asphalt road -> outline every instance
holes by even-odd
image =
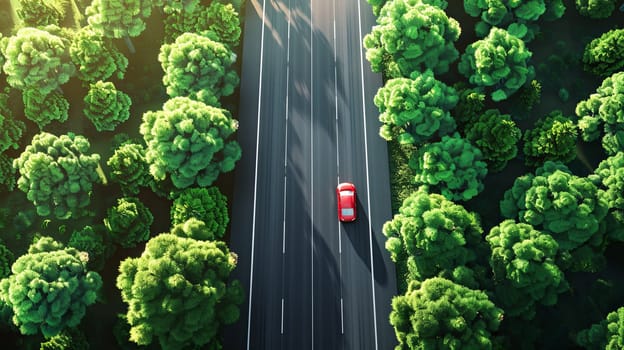
[[[238,138],[244,153],[237,166],[232,212],[230,249],[239,255],[238,265],[232,277],[241,281],[246,293],[239,322],[224,329],[224,350],[245,349],[392,349],[396,343],[394,332],[388,321],[392,296],[396,294],[395,270],[384,247],[382,224],[391,217],[386,143],[378,135],[378,111],[371,101],[382,82],[380,75],[371,73],[360,43],[375,21],[366,0],[249,0],[246,10]],[[342,225],[337,221],[335,187],[341,181],[353,182],[358,190],[358,221]]]

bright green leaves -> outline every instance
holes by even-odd
[[[115,182],[120,184],[122,192],[127,196],[138,195],[141,187],[145,187],[150,186],[153,180],[149,172],[149,166],[145,158],[145,150],[142,145],[134,143],[124,143],[114,151],[113,155],[108,159],[107,164],[111,170],[110,175],[111,181]]]
[[[575,4],[577,9],[581,15],[591,18],[596,19],[606,18],[610,16],[615,9],[617,0],[575,0]]]
[[[416,173],[414,183],[428,186],[431,192],[438,192],[450,200],[468,200],[474,197],[484,189],[482,181],[487,173],[487,165],[483,160],[481,151],[456,133],[451,136],[445,136],[438,142],[426,144],[419,148],[410,161],[410,166]]]
[[[221,193],[217,187],[211,187],[207,188],[188,188],[181,192],[179,196],[174,201],[171,208],[171,219],[172,225],[181,224],[191,218],[195,218],[204,222],[215,238],[222,238],[229,222],[229,217],[227,207],[227,198]]]
[[[605,79],[595,93],[590,95],[588,99],[579,102],[576,107],[576,114],[579,118],[578,125],[581,131],[581,135],[584,141],[592,141],[596,139],[601,135],[600,126],[603,125],[603,130],[602,145],[608,155],[612,155],[624,149],[624,130],[622,130],[620,125],[624,122],[624,92],[624,72],[619,72]]]
[[[90,201],[93,183],[106,181],[98,175],[99,160],[99,154],[87,154],[90,145],[87,139],[82,136],[71,133],[59,137],[43,132],[34,136],[31,143],[13,163],[19,172],[18,187],[36,207],[39,216],[53,216],[59,219],[77,218],[83,215]]]
[[[364,45],[366,49],[366,58],[371,64],[373,71],[384,72],[387,76],[395,78],[402,77],[408,77],[414,72],[420,72],[430,68],[435,74],[449,71],[449,65],[460,56],[454,46],[454,42],[458,40],[461,30],[458,22],[454,19],[447,16],[443,9],[420,0],[393,0],[383,7],[377,20],[377,25],[373,27],[372,32],[364,36]]]
[[[469,79],[471,84],[489,89],[492,100],[496,102],[506,99],[534,76],[534,67],[526,64],[532,55],[521,39],[510,34],[505,30],[497,28],[492,28],[487,37],[471,44],[466,48],[466,52],[462,56],[458,68],[459,72]]]
[[[171,234],[161,234],[149,240],[140,258],[128,258],[121,263],[116,285],[121,291],[123,301],[128,304],[127,320],[130,325],[130,340],[141,345],[151,344],[156,337],[162,349],[178,349],[195,346],[220,347],[217,332],[221,324],[229,324],[238,319],[239,313],[238,306],[243,300],[242,290],[238,281],[228,282],[229,276],[236,264],[235,258],[228,250],[226,244],[222,242],[200,241]]]
[[[87,306],[95,302],[97,293],[102,285],[101,277],[95,272],[87,271],[86,264],[88,258],[85,254],[73,248],[63,248],[62,244],[54,241],[48,237],[44,237],[30,247],[28,253],[18,258],[12,266],[12,275],[0,281],[0,297],[2,301],[11,307],[14,313],[13,322],[19,329],[22,334],[35,334],[39,332],[46,337],[51,337],[57,335],[66,327],[73,327],[78,325],[85,314]]]
[[[94,83],[99,80],[105,80],[111,77],[114,73],[117,78],[122,79],[128,64],[127,58],[112,45],[110,41],[105,40],[101,34],[89,26],[85,26],[79,30],[73,37],[69,50],[72,62],[77,66],[77,77],[86,82]]]
[[[605,78],[615,73],[624,69],[624,29],[613,29],[604,33],[599,37],[591,41],[585,48],[583,54],[583,58],[584,70]]]
[[[167,89],[167,93],[172,97],[181,96],[186,96],[213,106],[220,106],[219,100],[221,96],[227,96],[232,94],[239,81],[238,75],[231,66],[235,62],[236,56],[227,46],[202,35],[191,33],[186,33],[178,36],[174,43],[162,45],[158,58],[164,71],[163,82]]]
[[[117,125],[129,119],[131,102],[130,97],[126,94],[117,90],[112,82],[105,82],[99,81],[90,85],[89,91],[84,99],[85,107],[83,111],[88,119],[92,121],[98,131],[113,131]]]
[[[427,70],[422,74],[413,74],[414,79],[398,78],[388,80],[384,86],[378,90],[374,100],[375,105],[379,108],[380,114],[379,119],[383,124],[380,129],[380,136],[387,140],[397,139],[401,144],[421,143],[436,135],[445,135],[455,130],[455,123],[448,110],[454,107],[458,100],[458,96],[454,89],[435,79],[431,71]]]
[[[484,160],[487,160],[489,171],[500,171],[505,167],[508,161],[514,158],[517,154],[517,144],[521,137],[521,132],[509,115],[501,113],[495,109],[491,109],[480,114],[478,118],[466,125],[465,134],[466,139],[473,143],[482,152]]]
[[[586,349],[598,349],[613,350],[622,349],[624,345],[624,340],[622,334],[624,334],[624,307],[621,307],[616,310],[608,314],[606,318],[599,323],[592,325],[590,328],[583,330],[577,334],[576,341],[578,344]]]
[[[576,156],[576,144],[578,137],[578,126],[568,117],[563,115],[560,111],[557,110],[550,113],[543,118],[536,122],[534,128],[525,132],[524,139],[524,147],[525,161],[527,165],[536,166],[543,165],[545,161],[560,161],[563,163],[571,162]]]
[[[107,216],[104,220],[104,224],[111,235],[112,241],[126,248],[133,247],[140,243],[148,240],[150,233],[150,227],[153,221],[153,216],[147,207],[136,197],[124,197],[117,200],[117,205],[108,209]]]
[[[432,278],[421,282],[413,281],[405,294],[395,297],[392,302],[392,311],[390,315],[390,322],[393,326],[399,342],[398,349],[493,349],[492,339],[503,318],[503,311],[491,302],[485,292],[471,289],[442,278]]]
[[[209,106],[201,102],[195,101],[185,97],[176,97],[166,102],[161,111],[148,111],[143,116],[143,122],[140,127],[140,131],[147,145],[146,159],[150,166],[150,173],[158,181],[162,181],[169,175],[174,186],[180,189],[196,184],[200,186],[208,186],[213,183],[221,172],[227,172],[233,170],[236,161],[240,159],[241,153],[240,147],[236,141],[227,139],[236,131],[238,125],[227,110]]]
[[[105,37],[112,38],[135,37],[139,35],[146,27],[144,20],[151,15],[152,7],[152,1],[144,0],[94,0],[86,10],[87,19],[90,26]]]

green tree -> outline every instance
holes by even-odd
[[[458,40],[461,31],[459,23],[455,19],[448,17],[444,10],[434,5],[427,4],[421,0],[394,0],[387,3],[382,9],[375,25],[370,33],[364,37],[364,46],[366,50],[366,58],[371,64],[372,71],[383,72],[390,78],[409,77],[413,72],[431,69],[435,74],[448,72],[450,65],[460,56],[453,43]]]
[[[104,218],[104,223],[110,234],[112,241],[126,248],[130,248],[148,240],[150,235],[150,227],[153,222],[153,216],[149,209],[136,197],[124,197],[117,200],[117,205],[108,209],[106,218]]]
[[[110,41],[103,37],[101,33],[96,31],[90,26],[85,26],[76,32],[69,47],[69,51],[72,62],[76,65],[78,78],[86,82],[93,83],[100,80],[105,80],[114,75],[119,79],[123,79],[128,63],[127,59]]]
[[[236,59],[236,55],[225,45],[202,35],[193,33],[185,33],[176,38],[175,43],[162,45],[158,58],[164,71],[163,82],[167,89],[167,93],[172,97],[181,96],[186,96],[216,107],[220,106],[219,97],[231,95],[239,82],[238,76],[232,65]]]
[[[572,259],[577,258],[576,263],[564,255],[563,259],[575,264],[575,269],[582,265],[580,257],[585,261],[592,260],[593,255],[604,252],[605,231],[600,226],[608,211],[608,204],[603,190],[594,185],[590,179],[574,175],[563,163],[547,161],[544,165],[536,170],[535,175],[529,174],[518,177],[515,181],[512,188],[506,191],[503,199],[500,203],[501,214],[506,218],[516,218],[521,222],[530,224],[537,229],[551,234],[559,244],[559,248],[563,253],[572,255]]]
[[[383,227],[383,233],[388,239],[385,246],[390,253],[391,258],[397,265],[400,270],[406,270],[410,274],[405,277],[409,280],[417,280],[422,281],[428,278],[438,276],[450,279],[457,283],[476,288],[480,287],[475,279],[480,272],[477,262],[477,258],[485,253],[482,238],[483,231],[476,215],[438,194],[430,194],[421,188],[406,198],[392,220],[386,222]]]
[[[18,187],[36,207],[37,214],[44,217],[52,215],[58,219],[66,219],[82,216],[90,202],[90,197],[94,183],[106,181],[100,170],[98,173],[100,156],[96,154],[88,154],[90,143],[85,137],[71,133],[58,137],[52,134],[43,132],[34,136],[31,143],[18,158],[14,160],[13,166],[19,171],[20,175],[17,183]]]
[[[40,350],[89,350],[90,346],[83,332],[77,328],[67,328],[63,330],[63,331],[46,341],[41,343]]]
[[[482,115],[485,109],[485,94],[477,89],[466,87],[464,83],[462,82],[454,85],[454,87],[458,93],[459,98],[457,104],[451,111],[451,113],[459,127],[463,130],[470,125],[481,115]]]
[[[219,42],[226,44],[233,48],[238,46],[240,41],[241,29],[239,15],[232,4],[224,4],[214,0],[207,9],[206,15],[208,20],[208,30],[215,33]]]
[[[159,112],[148,111],[144,114],[140,130],[147,145],[146,159],[150,166],[150,172],[156,181],[162,181],[169,175],[175,187],[182,189],[196,184],[201,187],[210,186],[217,178],[219,173],[231,171],[241,155],[241,150],[238,142],[226,140],[236,131],[238,125],[237,121],[233,119],[228,111],[183,97],[177,97],[167,101]]]
[[[617,0],[575,0],[575,4],[577,9],[581,15],[591,18],[596,19],[600,19],[610,17],[615,9]]]
[[[458,96],[454,89],[435,79],[430,69],[421,74],[417,73],[412,74],[413,79],[405,78],[397,78],[388,80],[383,87],[379,89],[374,99],[374,103],[378,108],[380,113],[379,118],[382,123],[380,130],[380,136],[388,141],[395,139],[402,144],[409,144],[425,142],[436,134],[445,135],[455,130],[455,122],[449,111],[458,102]]]
[[[13,166],[13,159],[4,154],[0,153],[0,185],[2,185],[0,188],[0,192],[2,192],[2,187],[4,187],[7,191],[11,191],[14,189],[16,182],[16,170]]]
[[[15,260],[14,255],[10,249],[6,245],[0,241],[0,279],[7,277],[11,274],[11,266]]]
[[[212,349],[217,349],[221,347],[217,333],[221,325],[233,323],[239,318],[238,306],[243,300],[243,291],[238,281],[228,282],[230,274],[236,265],[235,255],[229,251],[225,242],[203,241],[181,237],[171,234],[161,234],[149,240],[140,258],[128,258],[120,264],[120,274],[117,278],[117,287],[121,290],[122,300],[128,304],[127,320],[130,325],[130,340],[140,345],[148,345],[157,339],[162,349],[178,349],[205,346]]]
[[[151,15],[152,7],[152,1],[146,0],[93,0],[90,6],[86,8],[87,21],[92,28],[103,36],[109,38],[123,38],[126,42],[131,53],[136,52],[130,40],[130,37],[135,37],[141,34],[146,28],[145,20]]]
[[[53,121],[64,122],[68,119],[69,103],[59,91],[53,91],[44,95],[39,90],[33,89],[27,89],[22,92],[22,96],[24,105],[24,113],[27,118],[36,123],[40,130]]]
[[[0,299],[12,308],[14,315],[12,320],[22,334],[28,335],[40,332],[46,337],[52,337],[60,333],[64,328],[77,326],[85,314],[87,306],[93,304],[96,300],[97,293],[102,285],[101,277],[95,272],[87,270],[86,265],[88,256],[73,248],[65,248],[59,243],[48,237],[43,237],[30,246],[27,253],[18,258],[12,265],[12,274],[0,281]]]
[[[425,144],[415,152],[410,160],[410,166],[416,173],[414,180],[415,184],[428,186],[432,192],[438,192],[450,200],[468,200],[479,194],[484,188],[482,181],[487,173],[487,165],[483,160],[481,151],[459,135],[457,132],[450,136],[443,136],[440,142]]]
[[[84,99],[85,105],[83,111],[86,117],[92,121],[98,131],[113,131],[119,124],[124,122],[129,118],[130,114],[131,99],[128,95],[121,91],[117,90],[112,82],[107,82],[99,81],[94,84],[90,84],[90,89]]]
[[[603,160],[589,177],[596,185],[604,189],[604,196],[615,219],[624,225],[624,152],[619,152]]]
[[[471,289],[442,278],[432,278],[422,282],[416,281],[410,282],[407,292],[403,295],[393,298],[390,316],[390,322],[394,328],[399,344],[395,349],[469,349],[473,350],[492,349],[494,336],[503,318],[503,311],[491,302],[485,292]]]
[[[604,78],[624,69],[624,29],[613,29],[604,33],[599,37],[591,41],[585,48],[583,54],[583,66],[584,70]]]
[[[554,238],[548,234],[534,229],[531,225],[524,223],[517,223],[513,220],[506,220],[492,228],[486,238],[491,248],[490,265],[493,271],[496,291],[495,298],[499,304],[509,316],[531,319],[535,316],[535,304],[554,305],[557,301],[559,294],[567,290],[568,286],[563,273],[555,262],[558,246]]]
[[[75,68],[69,57],[67,40],[43,30],[29,27],[25,27],[18,30],[14,36],[9,37],[2,53],[6,60],[2,68],[7,77],[7,83],[12,87],[23,90],[32,89],[38,90],[42,95],[46,95],[68,81],[75,72]]]
[[[18,17],[21,19],[25,27],[40,27],[50,25],[59,25],[61,20],[65,17],[65,2],[60,0],[19,0],[19,7],[16,12]]]
[[[624,307],[621,307],[616,310],[608,314],[606,318],[597,324],[593,324],[590,328],[583,330],[577,334],[576,341],[578,345],[586,349],[594,349],[617,350],[624,348]]]
[[[570,118],[564,115],[559,110],[555,110],[536,122],[533,129],[526,131],[523,138],[524,144],[525,164],[532,166],[540,166],[546,161],[560,161],[565,164],[576,158],[576,144],[578,137],[578,127]]]
[[[114,247],[111,246],[108,242],[104,240],[104,236],[102,232],[96,232],[92,226],[86,226],[80,230],[74,230],[69,239],[67,246],[88,254],[88,265],[89,269],[99,271],[103,269],[105,260],[112,252]]]
[[[482,152],[483,158],[488,164],[488,171],[500,171],[506,166],[508,161],[516,157],[517,153],[517,144],[521,137],[521,132],[514,122],[508,114],[502,114],[496,109],[489,109],[484,112],[476,119],[465,127],[465,137]]]
[[[188,188],[182,191],[178,197],[173,202],[171,209],[171,221],[172,225],[180,224],[191,218],[195,218],[204,222],[212,233],[213,232],[216,238],[222,238],[225,233],[229,220],[227,201],[227,197],[221,193],[217,187],[211,187],[207,188]]]
[[[5,151],[11,149],[18,149],[19,146],[18,142],[26,128],[25,124],[21,121],[13,118],[11,111],[8,107],[8,95],[0,94],[0,154]]]
[[[600,127],[602,124],[603,128],[602,146],[608,154],[612,155],[624,149],[624,110],[621,105],[624,105],[624,72],[618,72],[609,77],[605,78],[600,87],[586,100],[581,101],[577,104],[575,112],[579,118],[578,125],[581,132],[582,139],[589,142],[598,138],[601,134]]]
[[[108,159],[107,164],[111,170],[110,175],[111,181],[120,184],[122,192],[125,196],[134,196],[139,194],[141,187],[149,187],[154,181],[149,172],[149,165],[146,160],[145,155],[145,149],[141,144],[131,143],[124,143],[115,150],[112,156]]]
[[[200,4],[198,0],[182,1],[166,1],[163,8],[164,16],[164,43],[173,43],[177,37],[187,32],[194,33],[204,33],[208,27],[208,22],[207,7]]]
[[[469,79],[470,83],[488,90],[493,101],[505,100],[534,76],[534,67],[527,64],[532,54],[525,46],[524,42],[519,38],[511,34],[506,30],[493,27],[485,38],[477,41],[468,46],[458,65],[459,72]]]

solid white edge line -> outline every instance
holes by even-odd
[[[284,164],[284,178],[283,201],[283,232],[282,253],[285,254],[285,245],[286,233],[285,229],[286,221],[286,214],[287,180],[287,168],[288,164],[287,159],[288,135],[289,106],[289,76],[290,40],[291,18],[291,10],[290,8],[291,4],[289,0],[288,22],[287,37],[287,56],[286,79],[286,92],[285,115],[285,141]]]
[[[314,116],[314,101],[313,96],[314,82],[313,78],[314,74],[313,47],[314,49],[313,10],[313,1],[310,0],[310,58],[311,70],[310,79],[311,77],[310,86],[310,104],[311,108],[310,113],[311,155],[310,161],[311,171],[311,218],[310,222],[311,234],[311,308],[311,349],[314,349],[314,169],[313,165],[314,155],[314,130],[313,126]]]
[[[341,296],[340,300],[340,304],[341,322],[341,334],[344,334],[344,324],[343,307],[343,299]]]
[[[246,346],[247,350],[250,350],[250,333],[251,321],[253,274],[255,238],[256,214],[257,196],[258,174],[259,144],[261,107],[262,85],[263,63],[263,51],[265,27],[265,10],[266,0],[263,0],[262,24],[261,37],[260,65],[259,72],[258,102],[257,123],[256,143],[255,164],[254,194],[253,205],[252,228],[251,255],[250,272],[249,297],[247,331],[247,342]]]
[[[364,129],[365,158],[367,182],[367,203],[368,211],[371,216],[368,221],[369,231],[369,242],[371,265],[371,280],[372,294],[375,337],[375,349],[378,350],[378,336],[376,314],[375,288],[373,248],[372,227],[372,215],[370,205],[370,184],[369,167],[368,154],[366,118],[366,107],[364,83],[364,57],[362,48],[363,44],[362,29],[360,0],[358,0],[358,15],[360,50],[361,81],[362,91],[362,98]]]

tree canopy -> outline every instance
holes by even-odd
[[[40,130],[54,121],[64,122],[68,119],[69,103],[61,93],[55,90],[45,95],[36,89],[27,89],[22,92],[22,96],[24,105],[24,113],[27,118],[36,123]]]
[[[581,101],[577,104],[575,112],[579,118],[578,125],[581,132],[582,139],[585,141],[592,141],[598,138],[601,134],[600,127],[602,124],[603,130],[602,145],[607,154],[612,155],[624,149],[624,131],[622,127],[624,124],[624,110],[621,105],[624,105],[624,72],[618,72],[609,77],[605,78],[600,87],[586,100]]]
[[[69,51],[72,62],[77,66],[77,76],[82,80],[91,83],[101,80],[106,80],[115,74],[116,78],[123,79],[128,63],[128,59],[109,41],[104,38],[101,33],[96,31],[90,26],[85,26],[76,32],[69,47]]]
[[[534,66],[528,65],[528,61],[532,54],[526,47],[523,40],[511,34],[506,30],[493,27],[485,38],[477,41],[468,46],[458,65],[459,72],[467,78],[470,83],[488,90],[493,101],[497,102],[506,99],[534,77]]]
[[[384,72],[389,78],[408,77],[415,71],[424,71],[430,68],[435,74],[448,72],[450,65],[460,56],[453,43],[459,39],[461,31],[459,24],[455,19],[448,17],[445,11],[441,8],[421,0],[394,0],[386,3],[382,8],[376,24],[370,33],[365,36],[363,44],[366,49],[366,58],[371,64],[372,70],[376,72]]]
[[[229,217],[227,203],[227,197],[220,192],[218,187],[210,187],[208,188],[188,188],[182,191],[177,198],[175,198],[171,207],[171,221],[172,225],[180,224],[191,218],[195,218],[204,222],[217,239],[222,238],[225,233],[229,221]]]
[[[134,196],[139,194],[141,188],[150,186],[154,181],[149,172],[149,165],[145,158],[145,149],[141,144],[129,142],[123,144],[116,148],[113,154],[107,161],[107,165],[111,169],[110,176],[111,181],[115,182],[120,184],[122,192],[125,196]]]
[[[576,144],[578,137],[578,127],[570,118],[564,115],[559,110],[555,110],[536,122],[533,129],[527,130],[524,135],[524,146],[525,164],[533,166],[540,166],[546,161],[560,161],[565,164],[576,158]]]
[[[172,97],[185,96],[212,106],[220,106],[219,97],[231,95],[239,82],[238,75],[231,65],[236,61],[236,56],[226,45],[202,35],[193,33],[184,33],[176,38],[175,43],[162,45],[158,58],[164,71],[163,82],[167,89],[167,93]]]
[[[117,200],[117,205],[108,209],[107,216],[104,220],[104,224],[108,230],[112,241],[124,247],[128,248],[133,247],[140,243],[148,241],[150,233],[150,227],[153,222],[153,216],[150,210],[136,197],[124,197]]]
[[[396,78],[388,80],[383,87],[379,89],[375,97],[374,102],[380,113],[379,118],[382,123],[380,130],[381,137],[388,141],[396,139],[403,144],[423,143],[436,134],[445,135],[455,130],[455,122],[449,111],[458,102],[458,96],[454,89],[435,79],[430,69],[421,74],[416,73],[412,74],[413,79],[407,78]]]
[[[19,329],[22,334],[35,334],[39,332],[46,337],[51,337],[60,333],[64,328],[77,326],[85,314],[87,306],[94,303],[98,292],[102,284],[101,277],[95,272],[87,270],[86,265],[88,256],[73,248],[64,248],[62,244],[55,241],[49,237],[43,237],[30,246],[27,253],[18,258],[12,265],[12,274],[0,281],[0,299],[12,308],[14,314],[12,321]]]
[[[493,349],[494,336],[503,318],[503,311],[491,302],[485,292],[471,289],[442,278],[432,278],[422,282],[414,281],[410,283],[406,294],[395,297],[392,301],[392,310],[390,314],[390,322],[394,328],[399,344],[395,349]]]
[[[621,307],[607,315],[606,319],[583,330],[577,334],[576,339],[577,344],[586,349],[596,349],[615,350],[624,348],[624,307]]]
[[[112,38],[135,37],[139,35],[145,30],[146,26],[144,20],[151,15],[152,7],[152,1],[148,0],[93,0],[86,10],[88,24],[95,30],[100,33],[105,37]]]
[[[438,194],[429,194],[421,188],[405,199],[398,212],[392,219],[383,225],[383,234],[388,237],[386,248],[390,253],[391,259],[396,263],[400,270],[405,269],[410,274],[404,278],[422,281],[428,278],[439,276],[447,278],[461,284],[477,287],[474,270],[477,262],[478,255],[484,255],[484,248],[482,244],[482,236],[483,231],[476,215]]]
[[[25,149],[13,164],[20,174],[17,184],[19,189],[26,193],[27,199],[35,205],[37,212],[40,216],[48,216],[52,215],[58,219],[76,218],[85,214],[85,209],[89,204],[93,183],[104,182],[103,173],[98,173],[100,154],[89,154],[90,143],[85,137],[71,133],[59,136],[44,132],[41,132],[33,137],[32,142]]]
[[[479,194],[484,188],[482,181],[487,173],[487,165],[483,160],[481,151],[459,135],[457,132],[450,136],[448,135],[442,137],[441,141],[423,145],[415,152],[410,160],[410,166],[416,173],[414,180],[415,184],[428,186],[431,192],[438,192],[451,200],[468,200]]]
[[[615,9],[617,0],[575,0],[575,4],[578,11],[581,15],[591,18],[596,19],[600,19],[609,17]]]
[[[123,301],[128,304],[127,320],[130,325],[130,340],[140,345],[148,345],[157,339],[162,349],[176,349],[205,346],[216,349],[221,347],[216,333],[222,325],[234,323],[239,317],[238,305],[243,301],[243,291],[238,281],[229,281],[229,275],[236,265],[236,260],[224,242],[202,241],[164,233],[156,236],[148,241],[141,256],[137,258],[128,258],[121,263],[116,285],[121,291]]]
[[[238,124],[227,110],[213,107],[186,97],[177,97],[167,101],[159,112],[148,111],[144,114],[140,130],[147,145],[146,159],[150,166],[150,173],[158,181],[162,181],[169,175],[175,187],[182,189],[196,184],[203,187],[211,185],[217,178],[219,173],[231,171],[241,155],[241,150],[239,145],[236,141],[227,139],[236,131]]]
[[[604,33],[599,37],[591,41],[585,48],[583,54],[583,58],[584,70],[605,78],[615,73],[624,69],[624,29],[613,29]]]
[[[95,126],[98,131],[112,131],[121,123],[127,120],[130,116],[131,99],[128,95],[121,91],[117,90],[112,82],[107,82],[99,81],[90,85],[90,89],[84,99],[85,105],[83,111],[85,115]]]
[[[8,38],[8,41],[2,52],[5,58],[3,70],[7,76],[7,83],[12,87],[23,90],[30,89],[37,89],[42,95],[46,95],[68,81],[75,72],[75,67],[70,59],[68,50],[69,44],[66,39],[37,28],[25,27],[18,30],[16,34]]]

